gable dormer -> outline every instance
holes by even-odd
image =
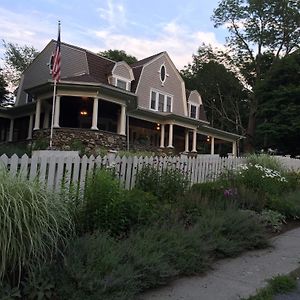
[[[190,91],[192,92],[187,93],[187,100],[188,116],[193,119],[201,120],[207,122],[206,114],[205,113],[201,96],[197,90]]]
[[[125,62],[124,61],[120,61],[115,64],[111,72],[111,76],[109,76],[109,80],[108,78],[110,84],[122,89],[130,91],[131,89],[131,83],[134,79],[134,75],[132,70],[130,66]]]

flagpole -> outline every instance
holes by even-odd
[[[51,121],[50,136],[49,149],[52,150],[53,139],[53,135],[54,119],[55,110],[56,94],[56,80],[54,80],[53,98],[52,103],[52,112]]]

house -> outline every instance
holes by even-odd
[[[215,142],[221,140],[231,143],[233,156],[237,154],[237,141],[242,137],[238,135],[213,128],[207,120],[201,97],[197,90],[191,91],[186,90],[184,82],[174,64],[166,52],[159,53],[141,60],[131,65],[123,61],[116,62],[76,46],[61,42],[61,79],[57,85],[56,97],[53,102],[53,81],[50,74],[48,64],[56,42],[52,40],[41,52],[23,74],[20,81],[15,106],[9,109],[0,108],[0,143],[8,142],[49,140],[51,123],[53,116],[53,147],[57,149],[70,149],[74,143],[82,143],[89,151],[101,147],[119,150],[129,148],[137,150],[171,150],[177,153],[182,152],[191,153],[203,152],[205,145],[209,144],[210,154],[214,154]],[[54,112],[52,116],[53,104]]]

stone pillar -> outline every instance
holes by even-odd
[[[60,115],[60,96],[56,96],[55,106],[54,113],[54,122],[53,126],[54,128],[58,128],[60,127],[59,123]]]
[[[34,130],[39,130],[40,128],[40,122],[41,106],[41,101],[42,100],[38,99],[36,101],[36,106],[35,119]]]
[[[192,149],[192,152],[197,152],[197,131],[195,128],[193,131]]]
[[[161,124],[161,128],[160,141],[160,148],[164,148],[165,146],[165,125],[163,124]]]
[[[8,141],[11,142],[13,141],[13,135],[14,123],[14,119],[11,119],[10,121],[10,125],[9,132]]]
[[[49,109],[46,109],[44,115],[43,129],[45,129],[49,128],[49,116],[50,114]]]
[[[211,155],[214,155],[214,150],[215,142],[215,138],[213,137],[211,137]]]
[[[173,143],[173,124],[169,124],[169,137],[168,146],[166,147],[170,148],[174,148]]]
[[[121,105],[121,110],[119,122],[120,122],[119,125],[119,134],[122,135],[126,135],[126,107],[125,105]]]
[[[31,114],[29,120],[28,132],[27,136],[27,140],[31,140],[32,138],[32,134],[33,120],[33,116],[34,118],[33,114]]]
[[[190,130],[186,129],[185,134],[185,152],[189,152],[189,131]]]
[[[233,142],[232,143],[232,154],[235,158],[237,155],[237,142],[235,141]]]
[[[93,107],[92,124],[92,125],[91,129],[94,130],[98,130],[97,123],[98,125],[98,98],[94,98]]]

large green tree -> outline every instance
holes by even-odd
[[[255,91],[255,87],[263,78],[265,73],[279,58],[287,55],[299,47],[300,39],[300,0],[222,0],[214,11],[213,19],[215,27],[226,26],[230,34],[227,39],[228,45],[231,48],[235,63],[246,81],[253,91],[252,95],[249,99],[249,114],[246,134],[247,138],[248,151],[252,150],[254,145],[254,137],[256,125],[256,118],[259,108],[260,103]]]
[[[9,42],[3,41],[3,45],[5,49],[4,56],[4,71],[5,77],[12,87],[12,88],[17,87],[18,83],[20,79],[21,75],[39,53],[33,46],[28,46],[26,45],[22,46]]]
[[[4,77],[2,69],[0,69],[0,105],[1,105],[6,102],[8,97],[7,84]]]
[[[258,143],[265,148],[275,148],[287,154],[300,154],[300,49],[287,56],[277,61],[266,75],[264,80],[257,85],[255,92],[260,102],[260,108],[257,117],[257,123]]]
[[[137,62],[137,58],[133,56],[128,54],[123,50],[114,50],[110,49],[110,50],[99,52],[99,56],[100,55],[115,61],[124,61],[130,64]]]
[[[199,91],[202,97],[209,121],[211,122],[211,125],[221,129],[231,131],[240,134],[245,134],[246,128],[246,120],[244,112],[248,110],[248,103],[247,98],[248,94],[247,90],[242,83],[233,70],[229,69],[232,65],[231,58],[222,51],[213,50],[211,46],[202,45],[198,50],[197,54],[193,56],[193,62],[186,67],[181,72],[186,84],[186,88],[193,90],[195,89]]]

